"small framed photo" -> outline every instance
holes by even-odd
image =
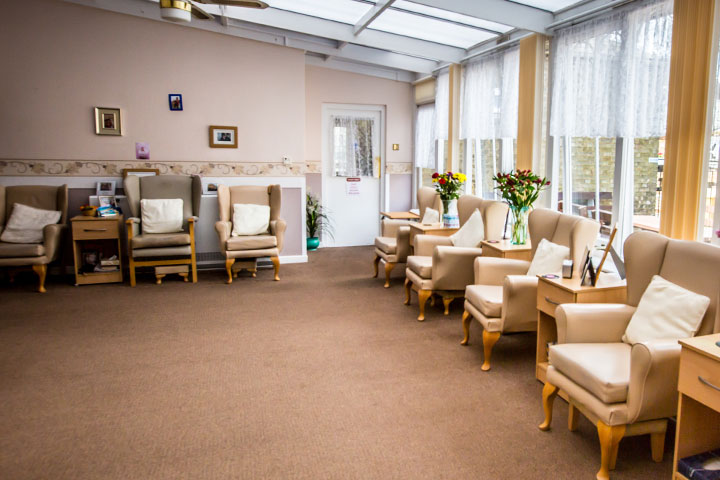
[[[123,171],[123,178],[128,178],[126,177],[130,175],[139,176],[155,176],[159,175],[159,169],[149,168],[124,168]]]
[[[211,148],[237,148],[237,126],[209,126],[209,142]]]
[[[81,272],[87,273],[94,272],[95,266],[100,263],[100,250],[90,249],[92,250],[82,250],[82,263]]]
[[[136,152],[136,159],[149,159],[150,155],[149,144],[146,142],[136,142],[135,146]]]
[[[101,181],[97,182],[96,189],[96,196],[114,196],[116,188],[116,181]]]
[[[98,195],[99,208],[106,207],[111,207],[115,208],[117,207],[116,198],[114,195],[100,195],[99,197]]]
[[[169,109],[172,111],[182,111],[183,109],[182,96],[181,94],[170,94],[168,95],[169,103]]]
[[[94,108],[95,116],[95,133],[98,135],[114,135],[118,136],[122,134],[121,125],[121,117],[119,108],[97,107]]]

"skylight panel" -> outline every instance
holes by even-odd
[[[388,9],[369,25],[369,29],[373,29],[448,45],[460,47],[466,49],[478,43],[492,38],[497,35],[478,29],[440,20],[417,15],[396,10]]]
[[[270,7],[307,15],[348,24],[355,24],[373,5],[349,0],[334,0],[330,1],[324,0],[265,0]]]
[[[524,5],[546,10],[551,12],[555,12],[571,6],[575,4],[579,3],[579,0],[511,0],[515,2],[515,3],[519,3]]]
[[[424,5],[414,3],[404,0],[398,0],[392,4],[392,8],[400,9],[438,18],[460,23],[466,25],[474,26],[485,29],[497,32],[504,33],[513,29],[514,27],[493,22],[474,17]]]

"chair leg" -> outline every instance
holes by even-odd
[[[130,278],[130,286],[135,288],[136,284],[136,280],[135,263],[133,258],[132,255],[129,255],[129,259],[128,266]]]
[[[559,388],[547,382],[546,382],[543,388],[542,394],[543,408],[545,415],[544,421],[539,426],[540,430],[545,431],[550,430],[552,419],[553,409],[553,405],[555,398],[558,394]]]
[[[406,297],[404,303],[405,305],[409,305],[411,300],[411,284],[410,280],[406,278],[404,284],[404,288]]]
[[[578,427],[579,414],[577,409],[572,402],[569,402],[568,421],[568,429],[571,431],[576,431]]]
[[[37,264],[32,266],[33,271],[38,275],[38,287],[37,291],[40,293],[46,293],[45,284],[46,275],[47,271],[47,264]]]
[[[484,372],[490,370],[490,361],[492,353],[492,350],[495,344],[499,339],[501,335],[501,332],[488,332],[487,330],[483,330],[483,340],[484,358],[484,362],[481,368]]]
[[[464,337],[462,341],[461,340],[461,345],[465,346],[469,344],[470,330],[470,325],[472,318],[470,314],[465,310],[462,316],[462,325],[464,333]]]
[[[419,321],[424,321],[425,317],[425,305],[428,299],[432,294],[432,290],[418,290],[419,310],[419,315],[417,319]]]
[[[380,260],[381,259],[379,255],[376,254],[375,258],[373,261],[374,273],[373,278],[377,278],[378,276],[378,268]]]
[[[602,421],[598,421],[597,426],[601,449],[601,466],[596,475],[597,480],[609,480],[609,471],[614,469],[616,460],[619,443],[625,433],[626,425],[609,426]]]
[[[384,288],[389,288],[390,286],[390,278],[391,272],[395,266],[396,265],[395,263],[385,262],[385,281]]]
[[[662,432],[651,433],[651,447],[652,457],[653,461],[659,463],[663,461],[665,441],[666,435],[667,422]]]
[[[279,257],[275,256],[270,258],[273,264],[274,268],[274,278],[275,282],[280,280],[279,276],[279,272],[280,264]]]
[[[235,262],[235,258],[229,258],[231,259],[226,259],[225,265],[228,276],[228,280],[226,281],[227,285],[232,283],[233,276],[232,267]]]
[[[449,308],[451,303],[453,299],[452,297],[443,297],[444,313],[445,316],[449,315]]]

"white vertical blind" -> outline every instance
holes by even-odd
[[[437,79],[436,85],[435,108],[436,122],[435,127],[435,138],[439,140],[447,140],[448,135],[449,121],[449,72],[440,73]]]
[[[435,113],[435,104],[428,104],[417,107],[415,130],[415,143],[414,162],[416,167],[434,169],[436,164],[435,133],[436,124]]]

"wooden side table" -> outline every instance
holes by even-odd
[[[693,455],[720,448],[720,390],[720,348],[714,343],[720,340],[720,334],[713,334],[678,341],[682,346],[680,358],[678,389],[679,395],[673,469],[673,480],[684,480],[687,478],[677,471],[678,460]]]
[[[410,225],[410,234],[409,239],[411,247],[414,249],[414,241],[416,235],[423,234],[441,236],[450,236],[459,230],[459,228],[454,228],[444,227],[442,223],[430,224],[414,223]]]
[[[395,212],[387,212],[381,211],[380,215],[393,220],[399,219],[414,220],[419,220],[419,215],[409,211]]]
[[[123,220],[123,215],[109,217],[99,217],[77,216],[71,218],[75,275],[76,285],[121,282],[123,281],[121,254],[122,250],[120,238],[121,225]],[[119,261],[118,270],[107,272],[83,272],[83,252],[87,249],[95,250],[104,258],[108,258],[116,254]]]
[[[536,378],[545,384],[548,365],[548,343],[557,341],[557,329],[555,321],[555,311],[558,305],[570,303],[625,303],[627,295],[626,290],[626,281],[603,274],[599,279],[598,286],[581,286],[579,278],[564,278],[550,279],[539,276],[537,295],[538,323],[536,357]]]
[[[531,252],[532,248],[529,242],[523,245],[513,245],[510,240],[505,239],[497,242],[483,241],[481,245],[483,253],[483,257],[489,257],[504,258],[522,260],[531,261]]]

